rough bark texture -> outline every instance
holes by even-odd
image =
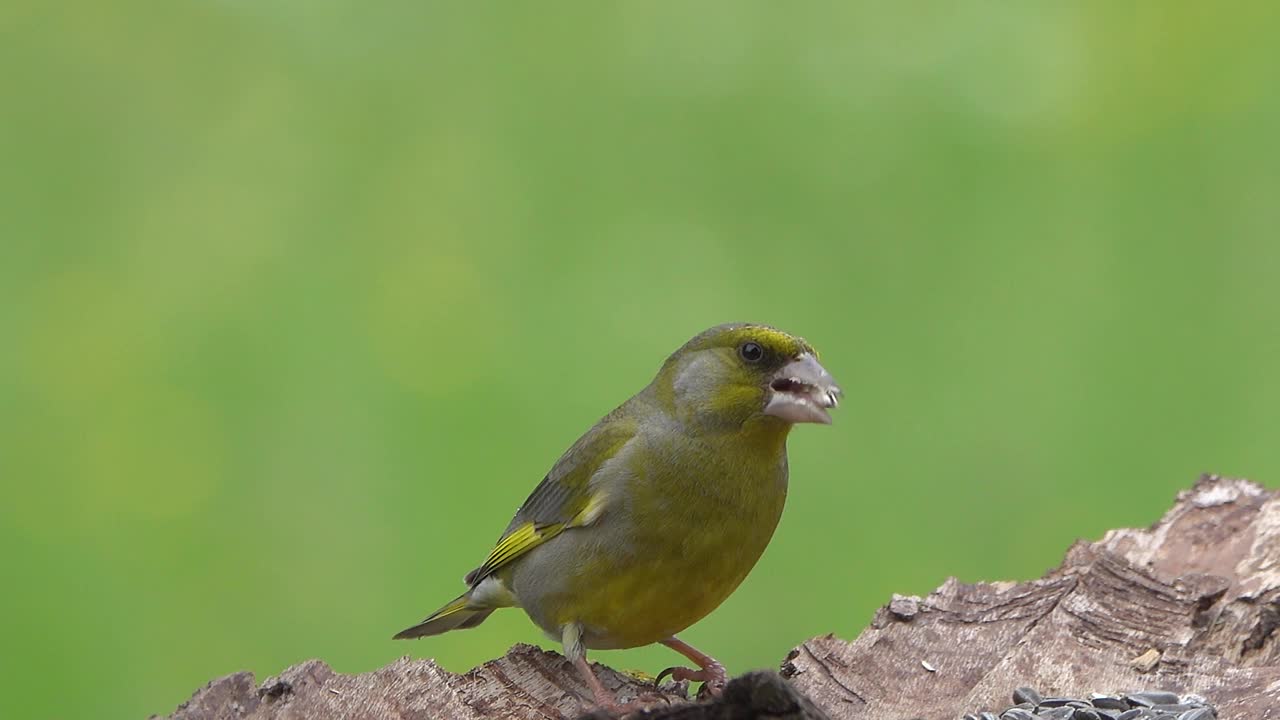
[[[667,683],[659,694],[641,681],[597,665],[602,680],[624,700],[650,693],[658,702],[644,717],[689,720],[744,718],[846,718],[852,720],[951,720],[968,711],[1006,708],[1013,688],[1028,684],[1046,693],[1071,696],[1149,688],[1199,694],[1218,707],[1220,720],[1280,720],[1280,496],[1244,480],[1204,477],[1150,530],[1114,530],[1097,543],[1076,543],[1060,566],[1038,581],[966,584],[950,580],[925,598],[896,596],[852,643],[829,636],[809,640],[788,654],[779,674],[758,671],[735,679],[721,698],[711,703],[686,703],[683,684]],[[241,672],[213,681],[175,711],[172,720],[333,718],[552,719],[577,717],[589,693],[569,663],[557,654],[517,645],[506,656],[458,676],[426,660],[402,659],[380,670],[358,675],[340,675],[318,660],[307,661],[256,687],[251,673]]]

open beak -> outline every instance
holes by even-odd
[[[792,423],[815,423],[828,424],[832,421],[827,409],[837,407],[842,391],[828,372],[820,365],[812,354],[804,353],[780,370],[770,382],[764,413],[775,416]]]

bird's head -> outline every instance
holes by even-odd
[[[828,409],[836,406],[842,393],[832,377],[819,363],[815,349],[803,339],[766,325],[735,323],[713,327],[695,336],[668,358],[655,380],[653,387],[660,402],[681,421],[707,427],[735,427],[754,420],[785,427],[804,422],[830,424]]]

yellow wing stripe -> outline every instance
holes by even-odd
[[[519,526],[501,539],[482,565],[474,574],[468,576],[470,582],[477,582],[508,563],[561,533],[564,529],[588,525],[595,521],[604,510],[607,499],[605,493],[596,493],[589,498],[585,506],[566,523],[540,523],[528,522]]]
[[[467,596],[464,594],[438,610],[422,622],[425,623],[444,617],[466,609],[467,607]]]
[[[500,541],[490,554],[476,575],[477,579],[485,577],[512,560],[560,533],[564,527],[563,523],[537,524],[530,522],[518,527]]]

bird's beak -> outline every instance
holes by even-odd
[[[813,423],[830,424],[832,420],[827,410],[837,406],[842,391],[828,372],[820,365],[812,354],[804,353],[780,370],[770,382],[764,414],[778,417],[790,423]]]

